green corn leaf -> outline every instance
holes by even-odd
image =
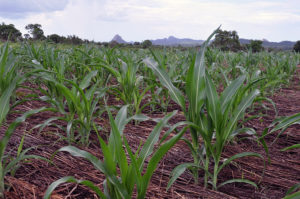
[[[52,183],[48,188],[45,193],[44,198],[45,199],[50,199],[52,193],[55,189],[55,188],[64,183],[70,182],[84,185],[88,187],[94,191],[95,191],[97,195],[103,199],[108,199],[103,193],[93,182],[86,180],[78,180],[71,176],[66,176]]]
[[[234,160],[240,158],[248,156],[251,156],[258,157],[264,160],[264,158],[263,157],[263,156],[257,153],[251,152],[242,152],[244,153],[240,153],[232,156],[225,161],[223,163],[218,169],[217,172],[218,173],[227,165]],[[264,161],[264,165],[265,165],[265,161]]]
[[[258,188],[256,184],[253,182],[249,180],[243,179],[232,179],[227,181],[226,181],[222,183],[218,186],[218,189],[223,186],[230,183],[238,183],[236,182],[241,183],[246,183],[251,185],[255,187],[256,188]]]
[[[81,88],[83,90],[89,86],[92,78],[96,76],[98,72],[97,70],[93,71],[92,71],[87,74],[81,82],[80,81],[79,88]]]
[[[128,198],[128,194],[126,189],[123,184],[119,181],[115,175],[111,175],[111,174],[106,168],[102,161],[88,152],[81,150],[73,146],[68,146],[60,148],[59,151],[70,152],[73,156],[80,157],[84,158],[91,162],[94,166],[94,167],[103,173],[104,173],[111,183],[113,183],[122,195],[124,198]]]
[[[213,122],[216,129],[217,135],[218,137],[219,129],[224,119],[225,121],[228,119],[224,118],[221,118],[221,110],[219,98],[215,87],[213,83],[208,74],[206,76],[206,83],[207,107],[208,113],[212,119],[212,123]]]
[[[104,68],[110,72],[116,79],[117,77],[118,82],[120,80],[121,76],[121,75],[118,70],[117,70],[111,66],[109,65],[103,64],[99,64],[101,65],[94,65],[102,68]],[[91,66],[93,66],[92,64]]]
[[[180,90],[179,90],[173,85],[171,80],[166,71],[159,67],[158,66],[154,61],[148,58],[146,58],[145,60],[144,58],[144,63],[156,73],[160,80],[161,84],[167,88],[173,100],[184,110],[185,110],[185,102],[184,97]]]
[[[200,55],[198,54],[195,61],[192,64],[189,68],[186,78],[186,94],[189,100],[190,105],[189,106],[189,113],[190,111],[192,115],[199,113],[204,103],[206,95],[205,88],[205,69],[204,62],[198,57],[201,57],[201,53]],[[197,63],[200,62],[202,63]]]
[[[267,128],[266,127],[262,133],[262,136],[258,138],[258,142],[262,144],[263,147],[268,158],[268,162],[270,163],[271,159],[270,160],[269,150],[268,146],[265,140],[264,141],[264,136],[267,135],[269,129]]]
[[[125,127],[125,126],[129,121],[127,119],[127,110],[129,105],[124,105],[126,106],[122,106],[122,107],[118,112],[116,117],[115,120],[117,127],[119,130],[121,136],[123,135],[123,131]]]
[[[300,183],[293,185],[287,192],[286,194],[287,196],[298,190],[300,187]],[[300,192],[299,190],[298,193]]]
[[[190,140],[184,137],[182,137],[181,140],[185,142],[189,148],[193,157],[195,158],[199,156],[198,155],[193,146]]]
[[[241,116],[245,113],[246,109],[250,106],[256,97],[260,94],[259,90],[256,89],[249,94],[250,95],[245,96],[245,97],[239,105],[234,112],[232,117],[229,123],[226,128],[226,130],[224,134],[224,140],[227,140],[231,133],[234,129],[234,128]]]
[[[3,77],[4,77],[4,75],[6,67],[7,59],[8,59],[9,49],[8,42],[6,42],[2,51],[0,59],[0,76]]]
[[[300,191],[297,192],[292,194],[284,197],[283,199],[299,199],[300,197]]]
[[[20,154],[20,155],[15,158],[11,161],[9,163],[5,168],[4,171],[4,176],[8,174],[11,170],[12,169],[20,162],[23,160],[30,159],[36,159],[43,160],[49,162],[50,162],[49,160],[43,157],[36,155],[26,155],[23,153]]]
[[[242,128],[238,129],[231,133],[230,137],[232,138],[239,134],[244,133],[246,133],[248,135],[256,135],[256,131],[252,128]]]
[[[107,110],[109,117],[111,128],[111,134],[109,138],[109,145],[110,149],[113,154],[113,159],[118,162],[119,168],[120,166],[121,179],[125,179],[127,175],[128,168],[128,164],[125,152],[123,148],[121,135],[116,123],[116,122],[113,118],[111,113],[108,108]],[[119,119],[125,120],[127,118],[123,117]],[[122,124],[124,122],[118,122]],[[127,193],[126,193],[127,195],[129,194]]]
[[[90,107],[86,96],[83,90],[78,86],[76,82],[68,80],[64,80],[72,84],[73,86],[72,91],[74,92],[70,92],[73,96],[74,97],[70,99],[75,103],[75,101],[72,100],[75,99],[76,101],[75,107],[77,108],[78,112],[82,112],[84,110],[89,113],[90,111]],[[76,91],[77,88],[78,93],[79,91],[81,98],[82,96],[83,101],[84,102],[80,103],[80,98]],[[69,97],[69,94],[68,95]]]
[[[42,123],[37,125],[32,128],[33,129],[39,128],[38,134],[39,133],[46,127],[51,125],[53,121],[55,121],[61,119],[61,117],[52,117],[48,119]]]
[[[276,105],[273,100],[267,97],[259,97],[254,101],[266,101],[270,103],[272,104],[270,105],[272,105],[275,112],[275,117],[277,117],[278,113],[278,111]]]
[[[21,116],[17,118],[14,122],[10,124],[7,130],[6,130],[4,135],[0,141],[0,162],[1,162],[7,145],[10,138],[13,134],[16,128],[29,117],[34,114],[44,111],[48,111],[53,109],[50,108],[43,107],[41,108],[28,111]]]
[[[179,122],[172,126],[170,128],[163,136],[160,140],[159,144],[160,143],[161,144],[174,130],[180,126],[184,125],[188,125],[189,123],[190,122],[183,121],[181,122]]]
[[[161,120],[155,127],[148,137],[143,147],[140,152],[138,162],[139,167],[140,171],[142,171],[144,163],[147,157],[151,154],[152,154],[154,146],[158,141],[159,139],[160,133],[163,127],[165,127],[167,123],[177,112],[178,111],[173,111],[175,112],[170,113]]]
[[[196,114],[200,112],[201,107],[203,106],[205,95],[205,52],[210,40],[216,33],[220,28],[220,25],[207,39],[201,46],[201,47],[196,56],[196,58],[194,62],[190,67],[186,78],[187,85],[186,86],[186,93],[188,97],[191,104],[191,108]]]
[[[168,183],[166,191],[167,190],[168,190],[177,179],[178,177],[184,173],[186,169],[190,169],[192,167],[196,167],[198,166],[193,163],[185,163],[181,164],[175,167],[175,168],[171,173],[170,175],[171,177]]]
[[[298,114],[295,114],[291,116],[287,117],[278,123],[270,132],[271,133],[283,128],[284,128],[293,124],[299,121],[300,121],[300,113],[296,113]]]
[[[9,111],[10,103],[10,99],[12,95],[14,90],[16,87],[16,81],[13,81],[9,86],[9,87],[5,89],[3,93],[1,94],[0,101],[1,106],[0,107],[0,124],[2,124],[3,120],[7,118],[6,117]]]
[[[114,162],[113,157],[113,155],[111,151],[110,150],[110,149],[99,135],[97,132],[98,139],[101,146],[101,148],[104,158],[104,165],[106,169],[106,170],[110,172],[110,175],[116,175],[117,173],[116,166],[116,162]]]
[[[169,151],[171,147],[173,147],[182,136],[185,132],[188,127],[184,127],[181,131],[170,139],[160,146],[158,150],[154,153],[149,162],[145,173],[143,177],[143,181],[144,187],[147,187],[149,183],[151,177],[156,169],[159,162],[165,154]],[[147,191],[144,191],[144,192],[140,194],[138,199],[141,199],[145,197],[145,192]]]
[[[105,168],[103,162],[99,160],[99,159],[88,152],[79,149],[73,146],[66,146],[59,149],[59,151],[60,151],[72,153],[70,154],[77,157],[81,157],[86,159],[90,161],[94,166],[96,168],[102,172],[104,173],[108,173]]]
[[[146,188],[144,186],[143,188],[142,176],[140,170],[139,172],[139,167],[137,163],[137,156],[133,154],[132,150],[131,149],[125,136],[123,136],[123,138],[124,144],[129,155],[131,162],[131,167],[130,165],[131,171],[132,172],[128,172],[128,176],[126,178],[126,182],[128,189],[130,192],[131,193],[133,189],[135,184],[136,184],[138,192],[141,192],[139,191]],[[137,154],[138,152],[140,150],[137,150]]]
[[[23,150],[23,147],[26,133],[25,131],[21,139],[20,143],[18,147],[17,154],[17,156],[19,156]]]
[[[221,107],[222,113],[224,113],[225,112],[227,108],[230,103],[230,102],[234,96],[238,91],[243,84],[244,80],[245,82],[246,77],[244,74],[236,79],[227,87],[226,88],[222,93],[220,97]]]
[[[82,109],[80,103],[74,94],[65,86],[63,84],[57,83],[57,87],[64,96],[65,96],[67,101],[68,101],[68,105],[69,105],[73,104],[79,112],[82,112]]]
[[[283,149],[281,149],[281,151],[285,151],[289,150],[296,149],[300,148],[300,144],[294,144],[294,145],[287,147]]]

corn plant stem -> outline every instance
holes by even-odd
[[[208,173],[207,172],[209,168],[209,157],[210,156],[206,155],[204,168],[205,168],[204,183],[204,187],[207,188],[208,180]]]
[[[190,129],[192,136],[192,146],[194,151],[198,151],[199,149],[199,145],[197,133],[194,129],[190,128]],[[194,183],[197,184],[198,184],[198,177],[199,173],[197,168],[192,170],[192,173],[194,177]],[[200,163],[200,159],[197,155],[196,153],[194,156],[194,161],[195,165],[199,165]]]
[[[213,182],[212,181],[213,185],[213,189],[216,190],[217,190],[217,179],[218,175],[219,161],[217,160],[216,162],[215,160],[214,167]]]

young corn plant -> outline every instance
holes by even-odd
[[[70,86],[67,86],[57,81],[50,75],[47,76],[44,72],[42,78],[51,83],[59,95],[55,97],[44,96],[40,97],[41,100],[50,103],[55,109],[55,111],[60,113],[64,116],[60,117],[52,117],[42,124],[35,126],[35,128],[40,128],[40,131],[45,127],[53,124],[53,121],[58,120],[66,121],[67,123],[66,131],[67,135],[67,139],[69,143],[76,142],[78,139],[81,144],[85,146],[89,144],[89,139],[90,133],[93,127],[95,118],[95,114],[99,109],[99,103],[100,99],[104,96],[106,89],[99,88],[97,83],[93,85],[91,83],[92,78],[97,75],[98,71],[90,71],[79,84],[75,81],[65,79],[65,81]],[[75,136],[75,132],[77,132],[77,136]]]
[[[125,105],[130,105],[129,110],[130,114],[133,115],[140,114],[145,107],[149,105],[148,103],[141,105],[142,100],[145,96],[147,92],[152,86],[150,85],[143,89],[143,76],[138,75],[138,71],[140,64],[135,62],[132,57],[124,57],[123,55],[122,60],[120,58],[118,61],[119,68],[115,68],[110,65],[104,64],[100,66],[108,70],[116,79],[119,85],[115,86],[111,88],[113,94],[117,96],[121,100],[123,101]]]
[[[99,71],[96,77],[92,78],[94,82],[100,82],[100,85],[106,85],[109,80],[111,76],[109,72],[103,68],[97,66],[97,64],[105,64],[106,62],[104,53],[107,52],[100,48],[95,48],[94,46],[84,45],[86,46],[78,47],[73,47],[69,59],[70,59],[70,63],[73,67],[73,73],[75,77],[81,77],[82,75],[94,70],[98,70]]]
[[[269,133],[262,136],[262,138],[266,136],[279,130],[281,130],[281,131],[278,135],[278,136],[282,134],[287,128],[295,124],[300,124],[300,113],[298,113],[293,115],[285,117],[284,117],[274,121],[271,125],[272,129]],[[288,190],[284,199],[293,199],[298,198],[300,197],[300,193],[299,189],[300,187],[300,183],[293,185],[289,190]],[[281,149],[281,151],[286,151],[300,148],[300,143],[298,143]]]
[[[22,140],[18,149],[17,158],[9,158],[5,153],[6,148],[8,143],[16,128],[30,116],[34,114],[42,111],[51,110],[46,108],[39,108],[41,109],[31,110],[25,113],[9,125],[3,136],[0,141],[0,198],[4,198],[5,184],[4,179],[7,174],[11,172],[11,173],[15,171],[17,167],[19,162],[28,159],[40,159],[47,160],[39,156],[33,155],[25,155],[31,149],[22,150]],[[11,97],[16,87],[16,81],[14,81],[0,94],[0,127],[3,124],[9,111]]]
[[[249,88],[254,84],[243,86],[246,76],[241,76],[234,80],[219,96],[215,86],[211,78],[207,73],[205,69],[205,59],[204,61],[205,50],[210,40],[218,29],[213,32],[202,46],[196,57],[188,70],[186,77],[186,85],[185,92],[189,105],[187,110],[185,103],[185,97],[180,90],[174,86],[166,72],[154,62],[148,59],[145,60],[146,64],[154,71],[163,85],[168,89],[173,100],[180,106],[184,113],[187,121],[190,122],[190,130],[192,141],[182,138],[190,148],[194,161],[193,163],[185,163],[178,166],[172,171],[172,177],[169,182],[168,189],[182,173],[187,169],[191,171],[194,177],[195,183],[198,183],[198,170],[201,169],[205,170],[204,179],[205,188],[210,183],[215,190],[226,184],[236,182],[244,182],[256,186],[255,183],[245,179],[234,179],[218,184],[218,175],[225,166],[231,163],[235,159],[247,156],[254,156],[262,158],[260,154],[248,152],[237,154],[225,160],[221,158],[223,150],[227,143],[236,135],[243,132],[248,132],[246,128],[238,128],[238,122],[243,116],[247,108],[252,104],[254,100],[259,94],[259,90],[255,89],[248,93]],[[213,163],[213,170],[211,173],[210,166]],[[203,141],[199,141],[201,137]]]
[[[14,90],[18,84],[22,82],[23,78],[19,75],[17,70],[18,68],[18,58],[15,54],[13,50],[9,48],[9,45],[7,41],[0,49],[0,96],[4,93],[6,89],[10,89],[12,84]],[[13,95],[13,93],[10,94]]]
[[[68,152],[75,156],[84,158],[88,160],[93,164],[95,168],[104,173],[106,178],[103,183],[104,191],[102,190],[90,181],[84,180],[78,180],[71,176],[62,178],[52,183],[48,188],[44,196],[44,199],[49,199],[54,189],[61,184],[67,182],[71,182],[85,185],[94,191],[100,198],[105,199],[113,198],[116,199],[131,199],[134,191],[136,189],[138,199],[144,199],[150,180],[160,161],[172,146],[181,138],[187,127],[184,127],[180,132],[163,143],[159,142],[159,137],[163,128],[167,125],[168,122],[177,112],[170,113],[159,121],[147,139],[142,148],[139,147],[135,154],[130,147],[125,136],[123,134],[123,130],[125,126],[130,120],[132,118],[127,118],[127,106],[123,106],[120,110],[114,120],[109,110],[108,113],[111,126],[111,133],[107,144],[98,134],[98,137],[104,158],[103,161],[89,153],[72,146],[63,147],[58,151],[63,151]],[[165,133],[165,137],[171,133],[176,127],[185,124],[181,122],[174,125]],[[158,149],[154,149],[154,146],[159,143]],[[130,161],[127,160],[126,154],[128,154]],[[145,164],[147,159],[149,159],[147,166]]]
[[[23,145],[22,140],[18,148],[18,152],[16,157],[14,158],[11,157],[7,155],[5,155],[5,151],[8,143],[11,137],[14,133],[15,129],[29,117],[34,114],[38,113],[38,112],[50,110],[50,109],[44,107],[42,108],[28,111],[18,118],[8,126],[8,127],[0,141],[0,198],[4,198],[5,184],[5,176],[10,173],[12,176],[16,171],[18,167],[20,162],[24,160],[33,159],[38,159],[48,161],[47,159],[40,156],[34,155],[27,155],[28,151],[32,149],[33,148],[27,148],[29,149],[22,150]],[[2,111],[1,107],[0,111]]]
[[[186,72],[188,67],[186,66],[189,64],[185,64],[189,61],[187,56],[183,55],[183,56],[178,55],[177,51],[175,55],[176,56],[170,57],[175,60],[172,63],[170,58],[168,60],[167,52],[165,48],[162,54],[157,49],[156,51],[151,49],[150,52],[154,59],[163,70],[167,71],[168,75],[170,78],[172,82],[177,88],[181,88],[183,84],[182,78]],[[155,74],[154,75],[152,71],[150,71],[151,73],[146,75],[148,76],[145,79],[149,85],[154,85],[151,89],[151,94],[154,106],[156,103],[163,111],[167,112],[167,109],[171,100],[170,95],[168,89],[164,88],[163,85],[162,86],[160,82],[157,82]],[[179,58],[177,57],[180,56]],[[181,63],[184,62],[186,63]]]

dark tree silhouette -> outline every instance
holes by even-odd
[[[294,51],[296,52],[300,52],[300,40],[298,41],[297,41],[293,48]]]
[[[212,46],[216,47],[222,50],[223,51],[229,51],[229,50],[233,51],[237,51],[241,49],[241,45],[239,41],[239,37],[236,31],[232,31],[220,30],[216,33],[215,39],[212,43]]]
[[[21,39],[22,34],[18,29],[17,30],[13,24],[8,24],[8,25],[4,23],[0,24],[0,40],[6,40],[10,39],[12,41],[18,41],[16,40]]]
[[[248,47],[252,49],[252,52],[259,52],[263,50],[264,49],[263,45],[262,47],[263,41],[259,40],[251,40],[251,41]]]
[[[39,24],[28,24],[29,25],[25,26],[25,29],[28,30],[28,31],[31,35],[33,40],[40,40],[45,39],[44,32],[41,28],[42,26]]]

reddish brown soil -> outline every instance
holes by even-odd
[[[300,181],[300,161],[299,150],[294,150],[286,152],[281,152],[280,149],[296,143],[300,143],[300,125],[294,125],[286,130],[278,139],[276,142],[272,144],[276,137],[277,133],[267,136],[266,139],[270,151],[271,163],[267,165],[264,177],[262,177],[263,163],[261,159],[248,157],[238,160],[235,165],[231,165],[223,169],[220,175],[219,182],[234,178],[245,178],[253,181],[258,184],[258,190],[247,184],[239,183],[229,184],[221,188],[217,191],[203,188],[203,172],[199,173],[200,185],[194,185],[192,176],[187,172],[182,175],[174,184],[167,193],[166,186],[168,182],[170,173],[174,167],[183,162],[191,162],[192,158],[187,146],[182,142],[177,143],[162,160],[152,179],[147,192],[147,198],[275,198],[282,198],[290,187]],[[87,179],[92,181],[102,187],[102,183],[104,179],[103,174],[98,171],[87,161],[83,159],[74,157],[67,153],[58,153],[54,157],[53,164],[39,160],[31,160],[22,164],[18,170],[14,177],[6,176],[6,181],[11,187],[6,194],[7,198],[15,199],[19,199],[23,198],[27,199],[42,198],[45,191],[52,182],[64,176],[74,176],[79,179]],[[26,132],[26,136],[24,148],[36,146],[31,152],[38,155],[50,158],[53,153],[60,148],[67,145],[67,142],[58,139],[59,137],[54,133],[61,132],[57,128],[53,127],[46,128],[42,133],[38,133],[38,130],[29,130],[34,126],[41,123],[52,116],[52,113],[45,112],[40,114],[34,115],[18,128],[10,142],[8,148],[14,154],[15,154],[22,135]],[[291,115],[300,112],[300,87],[299,74],[298,72],[293,81],[289,87],[280,89],[275,95],[271,97],[276,104],[279,112],[279,116]],[[125,134],[129,141],[130,146],[135,149],[139,146],[140,141],[144,141],[153,128],[156,123],[150,122],[142,122],[137,125],[129,124],[125,130]],[[84,186],[69,183],[61,186],[55,190],[52,198],[98,198],[94,193]],[[254,139],[236,139],[225,148],[223,158],[229,157],[240,152],[250,151],[260,153],[266,158],[264,150]],[[254,128],[259,135],[275,118],[275,113],[273,110],[263,111],[265,116],[247,122],[246,126]],[[24,111],[38,107],[47,106],[47,104],[36,101],[30,101],[18,106],[16,109]],[[101,158],[101,151],[95,135],[91,136],[92,143],[86,150]],[[175,123],[184,119],[183,115],[179,113],[170,122]],[[12,121],[18,114],[11,114],[8,119],[8,123]],[[108,126],[107,119],[104,115],[102,124]],[[151,117],[162,117],[164,114],[153,114],[152,112]],[[178,107],[174,104],[168,111]],[[0,131],[3,133],[5,127],[1,127]],[[257,114],[260,109],[256,109],[254,114]]]

